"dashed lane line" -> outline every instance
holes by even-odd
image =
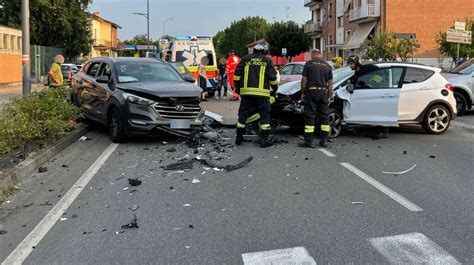
[[[391,189],[387,187],[381,183],[354,166],[349,163],[339,163],[344,167],[361,178],[374,187],[394,200],[412,212],[416,212],[423,211],[423,209],[407,199]]]
[[[317,264],[313,257],[309,253],[307,249],[303,247],[296,247],[294,248],[280,249],[265,251],[248,253],[242,254],[242,257],[244,265],[274,265],[283,264],[298,264],[315,265]]]
[[[319,148],[321,149],[317,149],[324,154],[329,157],[336,157],[338,156],[328,150],[324,148]]]
[[[111,144],[97,159],[77,181],[71,188],[53,208],[38,224],[28,235],[10,254],[2,263],[2,265],[11,265],[22,264],[32,251],[34,247],[38,245],[42,239],[49,231],[62,215],[69,207],[97,173],[118,146],[118,144]]]

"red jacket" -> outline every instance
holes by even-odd
[[[226,73],[229,74],[234,74],[235,72],[235,70],[240,61],[240,59],[239,57],[235,55],[230,55],[227,61],[226,68]]]

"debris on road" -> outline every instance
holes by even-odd
[[[204,113],[204,115],[208,118],[210,118],[219,123],[220,123],[224,122],[223,118],[224,117],[220,115],[206,110]]]
[[[40,173],[44,173],[48,171],[48,168],[43,166],[39,168],[38,171]]]
[[[62,167],[65,168],[69,168],[69,166],[65,164],[63,164]]]
[[[137,178],[131,179],[133,178],[129,178],[128,181],[131,186],[138,186],[142,184],[142,181]]]
[[[405,151],[404,149],[403,154],[406,155],[407,153],[406,149]]]
[[[84,141],[89,141],[93,140],[93,139],[86,136],[81,136],[79,139],[79,141],[83,142]]]
[[[6,234],[9,232],[5,230],[0,230],[0,235]]]
[[[66,218],[62,217],[64,218],[60,218],[60,221],[66,221],[68,219]]]
[[[182,206],[186,207],[190,207],[192,205],[188,204],[185,204]]]
[[[195,161],[193,160],[189,160],[191,161],[186,161],[173,163],[165,166],[160,167],[165,170],[188,170],[193,168],[193,164]]]
[[[434,155],[430,155],[429,158],[435,159],[437,157]]]
[[[363,204],[363,202],[352,202],[352,205],[359,205]]]
[[[171,152],[172,153],[177,151],[178,150],[174,147],[171,148],[166,150],[167,152]]]
[[[193,184],[197,184],[202,182],[200,180],[195,178],[196,179],[194,179],[190,182]]]
[[[129,188],[130,187],[127,187],[123,188],[123,191],[127,191]]]
[[[390,172],[384,171],[381,173],[385,174],[396,175],[401,175],[409,172],[414,169],[417,165],[416,163],[415,165],[414,165],[410,168],[404,171],[398,172]]]
[[[137,211],[135,210],[139,209],[139,205],[132,205],[134,206],[127,208],[130,209],[132,211]]]
[[[220,165],[214,161],[210,159],[206,158],[202,158],[200,159],[201,163],[206,164],[206,165],[215,169],[225,170],[226,172],[230,172],[244,167],[250,163],[254,158],[253,156],[249,156],[248,158],[244,160],[237,164],[233,165]]]
[[[24,208],[27,208],[35,204],[33,202],[29,203],[31,204],[23,205]]]
[[[127,229],[138,228],[137,218],[135,214],[134,213],[134,217],[133,220],[128,224],[124,225],[123,224],[121,228],[123,229]]]

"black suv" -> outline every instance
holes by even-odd
[[[183,78],[172,66],[160,60],[143,58],[95,58],[86,63],[79,73],[73,76],[72,85],[71,101],[83,110],[87,118],[103,124],[109,128],[111,139],[115,142],[122,142],[129,136],[153,134],[157,129],[177,134],[188,134],[195,128],[201,127],[204,116],[204,112],[199,105],[200,88],[189,82],[194,82],[194,78]]]

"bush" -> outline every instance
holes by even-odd
[[[341,68],[343,65],[343,58],[341,57],[334,57],[330,60],[333,62],[335,70],[336,69]]]
[[[79,109],[68,102],[66,98],[68,91],[65,89],[56,89],[52,90],[46,90],[38,93],[34,93],[29,96],[15,99],[3,106],[3,115],[0,119],[0,155],[4,155],[16,149],[24,150],[33,142],[46,142],[56,140],[63,136],[74,127],[68,121],[78,119],[81,115]]]

